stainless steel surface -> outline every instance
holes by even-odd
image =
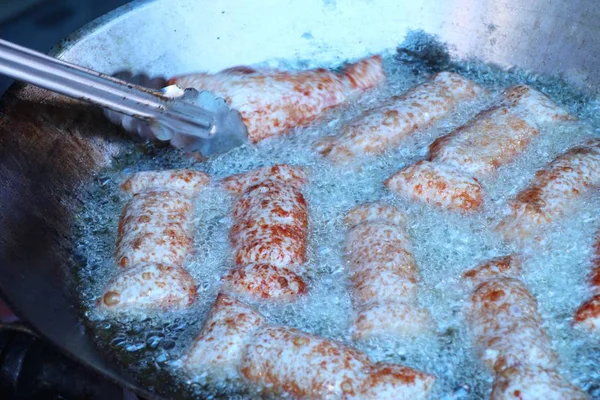
[[[25,82],[122,114],[146,122],[146,124],[127,124],[128,128],[135,127],[138,134],[149,131],[150,135],[164,141],[168,140],[177,147],[190,150],[198,149],[206,156],[222,151],[229,150],[233,145],[243,143],[245,128],[239,116],[229,110],[225,102],[208,93],[202,94],[193,89],[182,91],[175,97],[166,96],[162,92],[145,88],[91,71],[0,39],[0,73]],[[115,114],[111,114],[113,122],[121,121]],[[235,138],[230,141],[229,136]]]
[[[466,58],[474,57],[506,67],[517,66],[544,74],[561,76],[569,82],[583,88],[596,91],[600,80],[600,10],[594,0],[576,0],[567,2],[558,0],[457,0],[444,1],[308,0],[262,0],[258,6],[256,2],[247,2],[176,0],[141,0],[126,6],[127,14],[117,13],[107,16],[97,25],[84,29],[78,40],[64,43],[54,51],[63,59],[107,73],[123,68],[146,72],[151,75],[177,74],[206,69],[213,71],[233,65],[253,63],[276,59],[300,59],[329,64],[393,48],[403,41],[408,30],[422,29],[448,43],[454,56]]]
[[[172,75],[201,70],[214,71],[231,66],[280,59],[309,60],[311,64],[335,64],[376,52],[391,51],[404,40],[409,30],[422,29],[448,43],[455,57],[474,57],[506,67],[517,66],[543,74],[557,76],[588,92],[598,92],[600,78],[600,11],[595,0],[438,0],[389,1],[385,0],[264,0],[249,2],[218,0],[145,0],[137,1],[103,17],[74,34],[51,52],[64,60],[108,74],[125,69],[155,76]],[[136,383],[131,377],[97,348],[81,323],[72,268],[77,261],[71,257],[73,243],[72,218],[82,204],[76,188],[94,178],[95,171],[109,164],[113,153],[132,145],[96,110],[36,88],[26,86],[12,88],[3,99],[0,121],[0,178],[3,182],[0,212],[0,289],[15,311],[69,354],[132,387]],[[167,395],[166,389],[157,383],[152,391]],[[31,294],[25,288],[33,286],[37,289]]]

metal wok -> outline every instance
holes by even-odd
[[[515,65],[544,74],[558,76],[584,91],[597,93],[600,82],[600,12],[594,0],[478,0],[420,1],[357,0],[351,1],[321,0],[262,0],[254,2],[193,0],[138,0],[95,21],[69,37],[51,52],[54,56],[109,74],[124,69],[156,75],[171,75],[203,69],[211,70],[274,59],[301,59],[330,64],[396,47],[410,30],[421,29],[448,43],[455,57],[474,57],[506,67]],[[0,108],[0,289],[3,297],[23,319],[67,354],[147,398],[157,398],[166,392],[158,385],[152,391],[145,389],[99,350],[82,322],[73,272],[82,261],[73,256],[73,220],[82,202],[80,188],[94,178],[95,171],[108,164],[113,150],[132,145],[104,117],[101,111],[33,87],[15,85],[3,97]]]

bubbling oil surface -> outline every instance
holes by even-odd
[[[563,84],[520,71],[505,71],[477,62],[454,63],[449,68],[489,88],[492,94],[465,106],[404,142],[401,147],[371,160],[360,169],[338,168],[328,163],[312,150],[312,144],[323,136],[335,134],[344,123],[361,112],[426,80],[430,74],[389,54],[383,58],[388,78],[385,86],[371,90],[344,106],[327,111],[321,118],[283,138],[271,139],[255,147],[244,146],[205,162],[194,161],[169,148],[159,148],[145,144],[129,145],[114,161],[112,167],[101,172],[88,192],[88,200],[78,217],[79,240],[76,252],[87,261],[78,272],[80,294],[86,318],[100,345],[149,387],[166,388],[173,396],[245,398],[257,397],[250,387],[204,385],[202,377],[184,377],[178,361],[200,329],[217,292],[220,278],[233,264],[228,240],[233,200],[214,184],[197,197],[195,252],[184,264],[199,285],[199,297],[189,311],[148,316],[141,320],[108,320],[94,313],[93,305],[108,280],[117,273],[114,256],[118,218],[127,199],[118,187],[126,175],[136,171],[175,168],[190,168],[207,172],[216,181],[229,175],[279,163],[308,166],[311,183],[304,189],[310,213],[309,259],[303,274],[309,283],[309,295],[295,303],[282,305],[255,304],[269,320],[354,345],[367,352],[374,361],[398,362],[434,374],[437,378],[431,399],[478,399],[488,397],[492,378],[477,358],[463,320],[467,296],[461,285],[460,274],[488,258],[513,252],[492,231],[511,197],[528,183],[536,170],[570,147],[600,134],[599,100],[583,96]],[[497,100],[503,87],[525,82],[544,92],[579,117],[579,121],[543,131],[525,153],[514,162],[499,169],[497,176],[482,182],[487,194],[485,211],[477,215],[463,216],[398,199],[383,187],[383,181],[399,169],[425,157],[428,145],[436,138],[448,133]],[[377,200],[394,204],[407,212],[408,228],[421,277],[418,301],[431,312],[438,328],[415,340],[376,340],[356,345],[348,335],[352,310],[342,246],[347,229],[342,223],[346,211],[358,203]],[[589,270],[594,233],[600,222],[596,212],[600,199],[593,196],[578,202],[575,212],[554,225],[539,244],[521,249],[525,256],[523,279],[539,302],[539,309],[562,362],[560,371],[591,394],[600,398],[600,345],[591,338],[572,329],[569,324],[573,312],[588,294],[584,278]],[[283,67],[314,67],[308,63],[287,64]]]

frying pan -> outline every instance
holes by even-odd
[[[304,60],[323,65],[338,64],[342,61],[394,48],[404,40],[409,30],[422,30],[447,43],[453,56],[464,58],[473,57],[505,67],[517,66],[543,74],[557,76],[585,92],[597,93],[600,82],[600,11],[595,0],[412,0],[408,1],[370,0],[259,0],[248,2],[217,0],[140,0],[131,3],[87,25],[54,48],[51,54],[65,60],[109,74],[125,69],[156,75],[173,75],[200,70],[213,71],[232,66],[277,59]],[[98,349],[82,321],[74,270],[84,261],[75,257],[73,221],[82,204],[82,188],[94,179],[96,171],[110,162],[111,154],[132,145],[98,110],[36,88],[17,84],[7,91],[0,103],[0,288],[3,297],[20,317],[67,354],[115,381],[150,399],[166,395],[163,387],[146,389]]]

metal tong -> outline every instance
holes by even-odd
[[[114,123],[120,124],[127,130],[146,138],[153,138],[164,141],[168,140],[174,146],[189,152],[199,152],[204,156],[222,153],[247,141],[247,131],[238,112],[229,108],[225,101],[206,91],[200,92],[194,89],[184,89],[173,86],[159,91],[144,87],[62,61],[0,39],[0,73],[51,91],[103,107],[108,118]],[[129,81],[141,82],[140,76],[129,76]]]

